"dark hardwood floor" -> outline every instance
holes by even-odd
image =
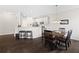
[[[59,49],[51,50],[43,45],[41,38],[33,39],[34,40],[29,39],[25,39],[15,40],[16,39],[12,36],[14,35],[3,35],[5,36],[0,36],[0,53],[79,53],[79,41],[73,40],[72,39],[72,44],[71,45],[68,49],[67,51],[64,49]]]

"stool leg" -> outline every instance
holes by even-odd
[[[19,34],[16,34],[16,40],[19,40]]]

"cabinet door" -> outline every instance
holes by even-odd
[[[42,36],[42,32],[41,34],[42,30],[41,32],[41,27],[35,27],[32,29],[33,37],[33,38],[37,38]]]

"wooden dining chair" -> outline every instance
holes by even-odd
[[[60,33],[61,32],[65,32],[65,28],[59,28]]]
[[[50,49],[54,49],[56,46],[56,42],[54,38],[53,39],[52,31],[46,30],[44,30],[44,37],[45,41],[44,39],[45,43],[45,48],[47,45]]]
[[[44,39],[45,43],[45,47],[48,43],[49,45],[49,40],[52,39],[50,33],[51,35],[51,31],[47,30],[44,30],[44,37],[45,41]]]
[[[64,46],[66,49],[66,51],[69,46],[70,46],[71,42],[70,38],[72,33],[72,30],[69,30],[66,37],[59,37],[57,40],[58,46],[60,47],[64,45]]]

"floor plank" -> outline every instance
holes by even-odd
[[[44,45],[42,43],[42,42],[41,38],[33,39],[34,40],[29,39],[23,40],[25,39],[15,40],[16,39],[12,36],[14,35],[3,35],[5,36],[0,36],[0,53],[79,53],[79,41],[73,40],[72,39],[72,44],[71,45],[68,49],[67,51],[64,49],[48,50],[50,49],[46,47],[44,47]]]

